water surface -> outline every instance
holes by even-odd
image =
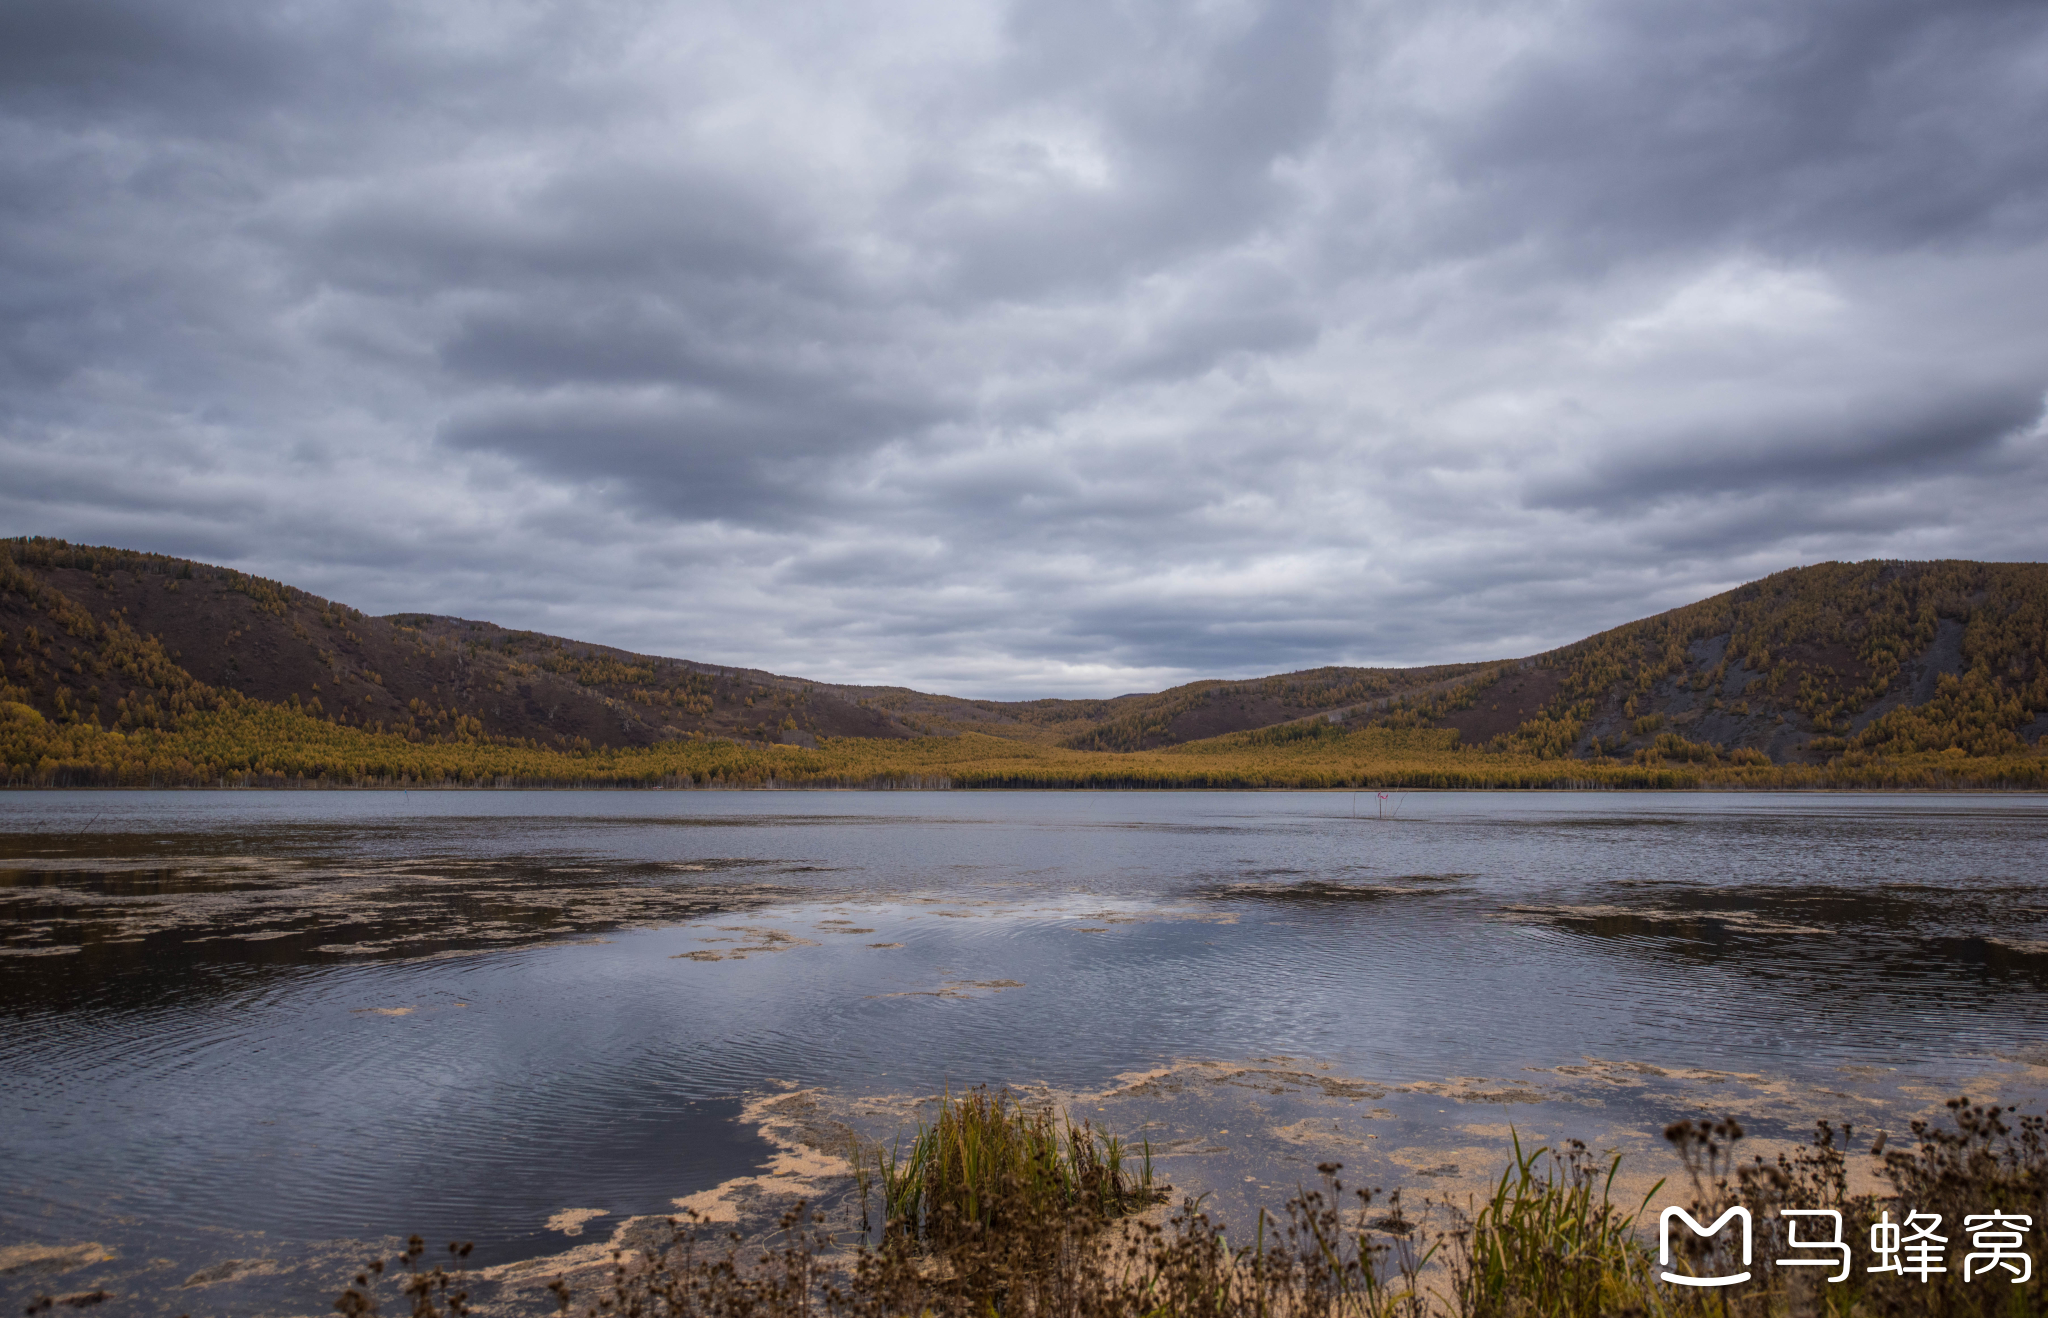
[[[1777,1094],[1787,1123],[1830,1093],[1863,1112],[1963,1086],[2024,1087],[2048,1075],[2048,800],[2022,796],[1472,794],[1176,793],[189,793],[23,793],[0,797],[0,1246],[102,1243],[135,1311],[181,1312],[199,1301],[133,1299],[218,1262],[330,1249],[412,1230],[474,1238],[486,1263],[559,1249],[564,1208],[647,1214],[757,1168],[770,1147],[736,1116],[744,1099],[794,1086],[880,1099],[988,1083],[1095,1093],[1146,1069],[1264,1057],[1374,1085],[1313,1094],[1333,1135],[1377,1112],[1379,1150],[1482,1103],[1537,1103],[1544,1085],[1607,1084],[1569,1098],[1593,1120],[1652,1120],[1722,1072]],[[261,1294],[327,1283],[258,1275],[238,1288],[203,1287],[206,1308],[262,1308]],[[9,1299],[101,1274],[51,1265],[0,1277]],[[1251,1096],[1276,1128],[1298,1116],[1286,1081]]]

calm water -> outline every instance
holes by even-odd
[[[2036,1074],[2048,1060],[2048,802],[2036,797],[1409,794],[1387,820],[1373,794],[364,793],[360,794],[37,794],[0,796],[0,1246],[96,1242],[169,1278],[276,1243],[458,1230],[498,1261],[561,1247],[548,1215],[579,1204],[641,1214],[755,1168],[768,1146],[735,1119],[742,1098],[788,1082],[851,1094],[920,1093],[987,1082],[1099,1090],[1118,1074],[1183,1060],[1292,1055],[1395,1086],[1616,1058],[1654,1068],[1715,1068],[1820,1085],[1881,1072],[1893,1086]],[[28,1270],[0,1280],[25,1293],[68,1285]]]

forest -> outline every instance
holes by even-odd
[[[273,581],[181,559],[28,537],[0,542],[0,780],[11,786],[505,786],[1067,788],[2041,788],[2048,785],[2048,565],[1959,562],[1823,564],[1785,572],[1536,656],[1409,669],[1328,668],[1101,700],[976,701],[893,688],[847,686],[622,650],[438,615],[372,616]]]

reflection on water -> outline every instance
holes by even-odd
[[[103,1244],[127,1261],[130,1288],[174,1284],[222,1259],[274,1259],[283,1241],[334,1241],[414,1230],[475,1236],[486,1262],[526,1257],[567,1243],[564,1225],[653,1212],[757,1167],[768,1147],[735,1117],[744,1099],[791,1085],[825,1087],[876,1135],[938,1088],[990,1082],[1105,1095],[1104,1113],[1206,1149],[1205,1107],[1152,1112],[1166,1091],[1117,1086],[1116,1075],[1177,1067],[1224,1095],[1238,1091],[1188,1059],[1290,1058],[1285,1075],[1341,1074],[1381,1097],[1260,1088],[1268,1144],[1399,1151],[1474,1105],[1565,1103],[1603,1127],[1729,1094],[1722,1072],[1759,1076],[1740,1100],[1788,1129],[1817,1114],[1862,1116],[1994,1074],[2009,1087],[2048,1065],[2048,801],[2021,797],[1412,795],[1396,819],[1354,818],[1345,794],[36,794],[0,797],[0,1156],[6,1168],[0,1246]],[[327,1282],[265,1274],[204,1291],[212,1309]],[[0,1278],[6,1296],[49,1287],[32,1270]],[[1409,1168],[1426,1179],[1460,1163],[1440,1151]]]

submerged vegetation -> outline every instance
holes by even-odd
[[[2048,1146],[2043,1118],[1955,1099],[1948,1125],[1913,1123],[1914,1148],[1868,1148],[1884,1190],[1852,1195],[1847,1163],[1853,1131],[1819,1122],[1812,1145],[1774,1159],[1742,1159],[1736,1121],[1679,1121],[1665,1131],[1687,1170],[1684,1188],[1658,1184],[1633,1205],[1613,1198],[1619,1159],[1572,1142],[1557,1150],[1521,1148],[1482,1202],[1425,1202],[1411,1218],[1398,1195],[1344,1188],[1337,1163],[1235,1240],[1192,1199],[1169,1214],[1126,1215],[1157,1196],[1149,1185],[1107,1188],[1094,1134],[1057,1126],[982,1093],[947,1101],[904,1158],[867,1164],[894,1177],[885,1229],[840,1242],[800,1203],[766,1245],[713,1236],[698,1219],[670,1220],[672,1239],[646,1249],[613,1251],[610,1269],[586,1279],[556,1278],[549,1286],[563,1315],[954,1318],[1012,1315],[1058,1318],[1885,1318],[2035,1318],[2048,1313],[2048,1287],[2033,1271],[2048,1250],[2028,1227],[2048,1221]],[[418,1238],[400,1259],[365,1267],[335,1306],[353,1318],[375,1313],[382,1278],[417,1318],[471,1312],[455,1245],[449,1264],[424,1270]],[[1945,1248],[1926,1269],[1875,1267],[1871,1227],[1937,1217]],[[1735,1228],[1698,1236],[1678,1224],[1667,1251],[1657,1237],[1664,1203],[1708,1225],[1738,1206],[1754,1224],[1747,1250]],[[2020,1223],[2017,1246],[1986,1245],[1987,1230]],[[1674,1284],[1665,1275],[1711,1279],[1744,1274],[1729,1286]]]

